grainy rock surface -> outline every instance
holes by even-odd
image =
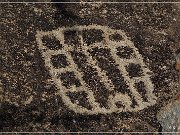
[[[117,131],[130,132],[134,131],[141,132],[152,132],[165,131],[166,127],[163,131],[160,121],[165,121],[162,119],[157,119],[157,114],[163,106],[167,105],[172,98],[178,93],[178,71],[175,70],[175,57],[180,47],[179,48],[180,37],[179,33],[180,29],[180,12],[177,6],[169,3],[163,4],[152,3],[150,4],[124,4],[106,4],[102,3],[98,4],[55,4],[50,3],[38,4],[28,3],[14,4],[0,3],[1,22],[0,20],[1,28],[0,32],[1,37],[0,44],[0,80],[1,108],[0,115],[1,121],[0,132],[25,131],[59,131],[63,132],[76,131],[98,132],[102,131],[107,132],[119,132]],[[128,111],[117,113],[88,115],[76,113],[67,107],[58,93],[58,89],[51,79],[52,78],[47,68],[40,52],[36,38],[37,31],[51,31],[62,27],[83,26],[93,25],[97,25],[106,26],[112,29],[118,30],[119,29],[124,31],[142,56],[144,62],[151,71],[151,80],[154,86],[153,94],[157,97],[155,104],[136,112]],[[80,98],[82,97],[71,94],[71,96]],[[104,85],[100,85],[96,88],[100,89]],[[131,70],[132,74],[136,74],[136,71]],[[94,87],[96,83],[88,85]],[[172,112],[171,108],[168,108],[169,112]],[[122,78],[121,77],[117,85],[120,83]],[[123,58],[128,56],[122,54]],[[101,100],[106,99],[105,95]],[[86,78],[88,83],[88,73]],[[108,62],[111,58],[108,56]],[[102,95],[106,94],[102,92]]]
[[[163,129],[162,131],[165,132],[180,132],[180,111],[179,106],[180,108],[180,103],[179,99],[170,103],[160,111],[157,117],[160,122],[161,122]]]

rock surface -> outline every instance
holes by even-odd
[[[176,108],[169,110],[157,118],[157,114],[162,107],[166,106],[179,91],[178,73],[175,69],[175,55],[179,49],[180,35],[179,36],[180,26],[180,12],[176,5],[168,3],[134,4],[123,3],[115,4],[106,4],[102,3],[98,4],[77,4],[33,3],[0,3],[0,7],[1,19],[0,23],[1,27],[0,33],[1,37],[0,44],[0,80],[1,108],[0,115],[1,121],[0,132],[33,131],[33,132],[42,131],[47,131],[56,132],[54,131],[67,132],[73,131],[78,132],[130,132],[156,132],[165,131],[168,127],[168,131],[175,130],[166,126],[165,121],[176,122],[168,119],[169,114],[180,111]],[[36,37],[38,31],[42,31],[46,32],[68,27],[81,26],[87,26],[90,25],[97,25],[106,26],[111,29],[124,31],[129,39],[128,40],[132,41],[135,47],[142,56],[144,62],[150,71],[149,75],[154,86],[153,93],[157,98],[155,104],[149,106],[143,109],[136,111],[124,111],[117,113],[116,112],[108,114],[98,113],[100,114],[87,115],[76,113],[67,107],[58,93],[59,89],[52,80],[49,70],[45,65],[45,62],[39,49]],[[119,87],[115,90],[122,90],[126,88],[126,84],[124,83],[120,73],[116,69],[117,63],[114,64],[111,56],[95,49],[93,58],[99,58],[100,62],[108,73],[111,81],[114,79],[114,87]],[[105,92],[105,88],[98,79],[92,68],[84,70],[82,62],[79,62],[81,70],[87,75],[83,79],[87,81],[88,88],[97,88],[101,93],[97,94],[99,98],[100,102],[107,100],[107,96],[116,94],[118,92]],[[133,50],[125,48],[119,48],[119,53],[123,58],[129,58]],[[142,73],[136,65],[131,68],[127,67],[132,76],[136,76],[138,71],[138,75]],[[82,99],[84,95],[78,96],[75,94],[70,94],[72,101],[79,104],[82,102],[77,102],[76,98]],[[131,107],[137,108],[136,100],[126,89],[127,93],[133,103]],[[140,88],[142,96],[145,93],[143,83],[136,85]],[[91,39],[89,43],[95,42],[93,36],[84,36]],[[76,38],[70,34],[70,38],[76,45]],[[58,66],[66,65],[67,63],[63,61],[63,63],[54,64]],[[128,51],[129,55],[122,53],[124,50]],[[67,85],[74,83],[80,84],[74,80]],[[86,57],[82,57],[76,58],[77,61]],[[105,55],[105,59],[101,59],[101,55]],[[81,100],[86,106],[86,100]],[[123,106],[120,102],[118,105],[123,108]],[[53,41],[53,47],[57,47]],[[171,116],[175,120],[175,114]],[[64,79],[71,78],[70,75]],[[95,76],[92,80],[88,78]],[[75,58],[81,54],[73,56]],[[57,58],[55,61],[61,60]],[[178,105],[177,101],[174,105]],[[130,77],[128,74],[126,77]]]
[[[176,132],[180,132],[180,108],[179,110],[180,106],[180,100],[178,99],[176,100],[175,101],[170,103],[161,110],[157,116],[157,117],[160,122],[162,126],[162,130],[163,128],[162,132]],[[172,133],[168,133],[170,134]]]

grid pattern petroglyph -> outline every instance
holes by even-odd
[[[138,50],[130,39],[126,35],[123,31],[111,29],[106,26],[94,25],[90,25],[88,26],[83,26],[65,27],[50,31],[46,32],[38,31],[36,36],[38,47],[41,52],[46,67],[49,71],[53,81],[58,88],[58,92],[61,96],[66,106],[70,109],[77,113],[90,114],[96,114],[100,113],[105,114],[114,112],[131,111],[136,111],[141,110],[147,107],[155,104],[156,98],[153,92],[154,87],[150,79],[149,73],[151,72],[145,64],[141,55]],[[100,83],[102,83],[109,93],[113,92],[115,88],[114,80],[110,79],[108,72],[98,65],[99,62],[97,58],[101,59],[106,60],[106,54],[101,54],[102,56],[93,57],[92,52],[95,48],[96,49],[106,50],[112,59],[117,70],[115,71],[120,71],[121,75],[120,79],[123,79],[129,91],[127,92],[115,92],[115,94],[109,94],[107,97],[107,106],[101,106],[101,101],[97,101],[97,97],[94,92],[99,90],[93,90],[89,84],[85,81],[84,77],[85,71],[87,67],[91,67],[96,71],[97,75],[100,79]],[[76,93],[83,92],[87,95],[86,99],[91,107],[90,109],[79,104],[79,102],[72,102],[71,96],[67,96],[69,92]],[[84,69],[80,68],[73,57],[72,52],[81,53],[83,54],[84,58],[86,58]],[[48,37],[59,41],[59,48],[55,45],[56,49],[48,48],[43,40],[44,37]],[[128,66],[134,64],[141,69],[141,74],[131,75],[128,69]],[[52,62],[52,57],[56,57],[58,55],[64,57],[62,58],[57,57],[57,61],[60,62],[59,67],[55,67]],[[143,92],[139,92],[138,88],[135,85],[139,83],[143,84]],[[69,38],[73,38],[66,42],[67,38],[64,33],[68,33],[69,32],[73,34],[68,36]],[[84,38],[83,34],[87,31],[92,31],[89,38],[87,34]],[[70,86],[66,87],[63,83],[63,78]],[[100,39],[97,39],[96,35],[98,32],[100,35]],[[138,104],[134,107],[132,105],[134,101]],[[118,102],[120,102],[122,106],[117,105]],[[66,73],[72,73],[70,74],[66,76]],[[95,40],[93,39],[93,35],[95,36]],[[75,55],[78,59],[79,55]],[[87,41],[88,39],[92,41]],[[61,76],[63,73],[63,77]]]

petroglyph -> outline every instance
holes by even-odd
[[[45,66],[49,71],[53,81],[58,89],[58,93],[62,98],[67,107],[77,113],[90,114],[96,114],[100,113],[105,114],[114,112],[131,111],[136,111],[141,110],[156,103],[156,98],[153,93],[154,87],[150,79],[149,73],[151,72],[145,64],[141,55],[130,39],[123,31],[111,29],[106,26],[94,25],[90,25],[88,26],[83,26],[65,27],[46,32],[42,31],[38,31],[36,37],[39,49],[45,62]]]

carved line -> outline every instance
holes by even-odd
[[[120,99],[124,102],[129,111],[135,111],[140,110],[146,107],[146,106],[154,104],[155,102],[156,97],[152,94],[154,88],[148,74],[146,73],[151,71],[147,67],[146,69],[141,55],[140,55],[132,42],[127,39],[126,34],[119,30],[111,30],[111,29],[104,26],[101,26],[91,25],[87,27],[86,26],[82,26],[67,28],[62,28],[48,32],[42,32],[42,31],[37,33],[36,37],[38,44],[39,50],[41,50],[43,58],[44,58],[46,67],[49,68],[50,73],[55,83],[60,89],[59,93],[62,97],[67,106],[73,110],[78,113],[85,113],[89,114],[100,113],[109,113],[117,111],[122,111],[122,108],[118,108],[113,104],[117,101],[120,101]],[[113,43],[114,47],[110,47],[111,52],[111,54],[116,62],[119,66],[119,70],[123,72],[123,76],[126,81],[129,85],[130,89],[136,98],[140,106],[139,108],[133,108],[135,109],[130,108],[130,104],[131,102],[127,95],[120,94],[116,94],[116,96],[114,97],[109,97],[109,102],[111,107],[110,109],[100,108],[98,103],[96,102],[92,91],[86,87],[86,83],[83,81],[82,76],[83,76],[78,70],[77,65],[76,65],[68,52],[68,51],[73,49],[69,48],[65,43],[64,45],[64,36],[63,31],[64,29],[69,30],[73,30],[77,29],[81,31],[85,29],[98,29],[103,30],[105,39],[108,44],[108,46],[104,45],[109,48],[109,45]],[[71,90],[66,90],[69,91],[85,91],[88,95],[88,99],[90,102],[93,108],[92,110],[88,110],[85,108],[72,103],[69,98],[63,90],[64,89],[66,89],[61,83],[60,79],[57,78],[57,75],[62,72],[69,71],[71,71],[70,70],[75,72],[76,75],[82,84],[82,86],[78,89],[73,86]],[[44,46],[43,45],[41,38],[46,35],[50,35],[53,34],[60,41],[63,46],[63,50],[64,51],[60,50],[55,51],[49,50]],[[68,67],[61,69],[54,69],[50,61],[50,57],[54,54],[60,54],[58,53],[64,54],[66,55],[68,60],[70,64]],[[93,60],[89,53],[87,51],[88,48],[83,45],[81,45],[83,47],[83,51],[91,57],[88,57],[89,64],[93,64],[93,67],[96,67],[98,74],[106,85],[106,86],[109,90],[113,90],[113,85],[111,81],[112,80],[109,80],[104,71],[102,72],[100,68],[96,65],[96,60]],[[128,64],[126,63],[136,63],[140,64],[142,69],[145,76],[143,77],[138,77],[131,79],[128,76],[128,74],[124,66]],[[135,53],[136,57],[135,59],[126,60],[122,59],[119,58],[116,54],[116,48],[124,45],[132,48]],[[138,81],[143,80],[141,81],[145,82],[148,99],[151,103],[146,103],[142,101],[141,95],[135,90],[134,85],[135,81],[134,80]],[[113,32],[120,33],[126,41],[117,42],[113,42],[109,40],[109,35],[113,33],[115,33]],[[81,41],[81,44],[83,43],[82,35],[82,33],[80,37]],[[96,45],[99,46],[99,44]],[[92,47],[91,45],[90,48]]]

